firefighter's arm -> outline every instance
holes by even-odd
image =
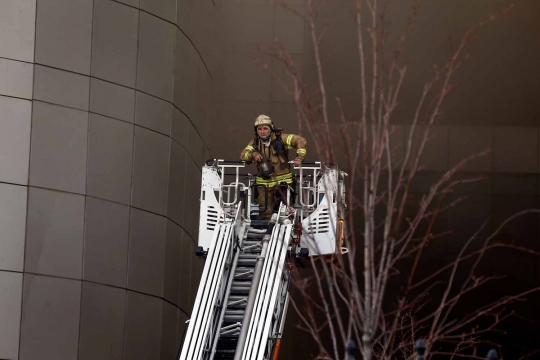
[[[288,150],[294,148],[296,149],[297,156],[294,160],[299,162],[303,161],[306,155],[307,142],[306,139],[298,135],[290,134],[283,134],[282,137],[283,141]]]
[[[240,155],[240,159],[249,163],[250,162],[254,161],[260,155],[259,153],[255,151],[255,149],[253,145],[253,140],[251,140],[241,153]]]

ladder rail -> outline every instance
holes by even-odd
[[[265,314],[264,320],[259,321],[258,326],[261,331],[255,348],[257,350],[258,348],[258,355],[254,358],[261,360],[264,358],[266,347],[269,337],[271,323],[273,319],[274,309],[277,304],[277,297],[279,289],[282,285],[282,275],[285,262],[285,257],[288,246],[288,241],[285,241],[289,238],[292,225],[285,227],[285,235],[280,237],[278,240],[276,252],[276,260],[279,260],[278,264],[273,266],[273,271],[270,279],[273,280],[270,296],[265,298],[265,308],[263,309]]]
[[[209,297],[209,290],[212,285],[209,280],[209,275],[214,269],[214,262],[215,254],[220,252],[223,242],[216,243],[217,241],[222,235],[223,227],[220,223],[214,233],[211,245],[215,245],[208,250],[208,256],[211,260],[205,264],[199,287],[193,308],[192,321],[190,321],[186,338],[182,352],[180,355],[180,359],[184,359],[193,358],[194,347],[192,342],[196,343],[199,335],[199,319],[206,311],[207,298]],[[204,303],[204,307],[200,305]]]
[[[285,321],[288,309],[290,299],[290,295],[288,291],[288,289],[285,294],[285,297],[283,305],[282,312],[280,317],[280,321],[278,327],[278,331],[277,331],[280,337],[282,336],[284,327],[285,325]],[[287,278],[287,282],[289,282],[291,278]]]
[[[225,224],[219,224],[215,232],[201,279],[201,284],[197,293],[196,300],[193,309],[192,321],[189,323],[188,331],[180,357],[180,360],[200,359],[204,348],[200,348],[206,344],[206,337],[209,329],[209,321],[213,317],[212,313],[215,308],[220,283],[217,279],[222,278],[225,264],[227,251],[231,245],[231,240],[233,223],[227,223]]]
[[[282,277],[282,284],[280,288],[280,292],[278,295],[278,305],[273,315],[275,320],[270,330],[274,336],[274,342],[268,342],[267,349],[268,353],[273,354],[276,350],[279,355],[279,345],[276,349],[277,342],[282,338],[283,330],[287,313],[289,301],[289,294],[288,290],[290,285],[290,271],[284,271]]]
[[[280,351],[282,335],[283,335],[283,330],[287,313],[289,301],[289,296],[288,289],[290,282],[290,278],[288,273],[285,277],[284,281],[282,294],[280,295],[281,299],[278,314],[275,314],[275,321],[271,330],[274,336],[272,341],[268,341],[267,348],[268,353],[272,359],[278,359]]]
[[[204,267],[203,272],[197,294],[195,304],[194,304],[192,317],[189,324],[188,329],[180,357],[183,360],[193,357],[193,348],[192,341],[193,337],[198,337],[199,329],[198,330],[199,325],[197,322],[201,314],[205,312],[205,310],[201,305],[201,303],[207,304],[205,300],[207,296],[208,289],[211,285],[208,279],[209,274],[211,270],[212,261],[208,261]],[[213,260],[215,252],[219,252],[220,248],[216,247],[217,239],[221,236],[222,226],[218,225],[214,232],[211,244],[213,245],[209,250],[208,257]]]
[[[242,356],[242,360],[263,359],[268,344],[270,327],[273,319],[275,307],[279,305],[276,300],[279,290],[285,285],[282,281],[282,277],[289,240],[292,228],[292,224],[287,224],[279,226],[279,229],[275,229],[277,233],[271,242],[268,256],[265,260],[266,269],[264,269],[257,295],[256,304],[249,326],[248,338],[246,346],[243,351]]]
[[[258,295],[260,299],[260,305],[257,311],[257,316],[253,317],[253,320],[251,324],[252,332],[251,342],[250,345],[251,351],[247,353],[247,359],[255,359],[257,355],[260,341],[262,336],[262,330],[261,325],[268,315],[268,302],[272,290],[277,284],[272,280],[275,269],[276,254],[279,249],[279,240],[282,236],[284,229],[281,225],[278,235],[274,240],[272,246],[272,250],[269,257],[267,258],[268,266],[265,273],[263,275],[263,289]]]
[[[221,280],[223,276],[223,272],[226,262],[225,258],[231,244],[228,240],[232,229],[232,224],[226,227],[225,234],[222,239],[225,245],[221,248],[225,250],[220,255],[225,259],[217,262],[217,269],[214,275],[211,279],[212,286],[210,291],[209,300],[207,304],[207,317],[202,319],[201,326],[203,324],[200,339],[197,343],[195,350],[195,354],[202,354],[207,344],[208,340],[207,336],[211,326],[211,321],[213,318],[213,313],[216,307],[216,304],[219,298],[218,296],[221,284]]]
[[[270,267],[270,259],[274,249],[275,241],[279,234],[280,225],[276,224],[273,230],[270,240],[268,244],[260,280],[258,284],[256,295],[254,301],[254,307],[249,321],[246,325],[248,326],[246,341],[243,348],[241,349],[242,353],[238,354],[238,358],[243,360],[251,354],[253,346],[253,339],[255,336],[254,324],[258,315],[259,315],[263,296],[261,296],[266,286],[265,279],[265,275]]]

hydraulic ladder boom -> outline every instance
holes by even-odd
[[[283,325],[282,321],[287,300],[288,276],[284,276],[286,258],[293,224],[287,220],[284,224],[258,222],[259,229],[248,226],[241,242],[234,242],[234,223],[220,224],[217,228],[212,243],[215,247],[209,250],[190,322],[180,357],[181,360],[194,359],[270,359],[275,341],[279,336]]]
[[[244,162],[216,160],[211,164],[207,162],[202,171],[201,206],[197,255],[205,257],[205,265],[191,316],[178,360],[207,360],[220,359],[243,360],[268,360],[277,358],[289,299],[288,291],[293,264],[297,256],[315,256],[347,252],[343,246],[343,230],[342,209],[345,205],[343,179],[347,175],[333,166],[322,167],[321,162],[302,168],[309,173],[304,176],[301,168],[295,193],[299,194],[297,206],[288,206],[292,194],[286,185],[287,198],[282,201],[270,221],[258,220],[259,209],[257,204],[252,203],[252,188],[259,186],[252,175],[247,175],[249,181],[247,185],[240,182],[239,168],[244,167]],[[234,181],[226,184],[225,175],[236,177]],[[225,173],[234,168],[235,174]]]
[[[208,351],[216,325],[216,310],[220,305],[220,301],[225,291],[223,287],[223,279],[228,277],[229,273],[227,263],[231,256],[233,232],[233,223],[229,223],[221,224],[217,227],[208,254],[194,306],[192,316],[188,328],[181,354],[179,359],[201,359],[206,358],[202,355]]]

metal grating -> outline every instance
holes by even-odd
[[[323,208],[320,212],[317,217],[313,218],[309,224],[307,230],[308,234],[326,233],[329,232],[330,224],[330,219],[329,212],[328,208]]]
[[[218,213],[218,212],[214,206],[208,205],[207,214],[207,230],[213,231],[215,228],[219,220]]]

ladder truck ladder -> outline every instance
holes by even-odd
[[[247,184],[240,182],[240,169],[246,165],[243,161],[213,159],[208,161],[202,169],[201,196],[201,206],[197,255],[206,257],[204,269],[191,316],[178,360],[206,360],[221,359],[244,360],[268,360],[277,358],[289,299],[288,290],[293,260],[298,256],[318,256],[338,253],[345,254],[348,250],[343,245],[343,212],[346,208],[344,178],[347,174],[341,171],[335,165],[316,162],[293,168],[300,171],[295,192],[299,194],[298,203],[292,207],[282,203],[270,221],[257,220],[253,214],[262,211],[254,201],[253,189],[258,186],[254,176],[247,174]],[[290,192],[288,187],[286,203],[290,204]],[[225,176],[232,176],[234,180],[228,183]]]
[[[236,349],[244,318],[249,296],[253,281],[257,260],[261,253],[262,248],[261,241],[266,233],[268,224],[259,224],[258,228],[248,226],[245,239],[242,242],[242,248],[237,260],[231,285],[226,302],[226,306],[214,352],[214,359],[233,359]]]
[[[249,222],[243,231],[242,242],[234,242],[234,223],[225,223],[218,226],[208,252],[206,262],[192,315],[179,359],[270,359],[274,348],[274,344],[281,334],[288,300],[289,271],[286,267],[285,260],[291,236],[292,223],[274,224],[279,216],[275,215],[269,224],[264,221]]]

